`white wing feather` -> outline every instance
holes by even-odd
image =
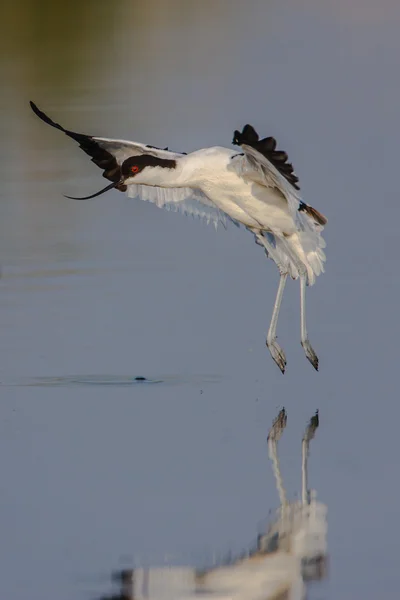
[[[300,204],[302,200],[298,192],[275,167],[271,162],[255,149],[250,146],[243,144],[241,147],[245,154],[236,164],[238,165],[242,176],[246,179],[250,179],[264,186],[277,189],[284,197],[287,201],[289,210],[295,223],[299,231],[306,231],[307,233],[319,235],[324,226],[319,225],[304,212],[299,210]]]
[[[237,225],[230,217],[216,207],[201,191],[188,188],[164,188],[142,185],[130,184],[127,189],[127,195],[133,198],[138,197],[142,200],[152,202],[158,207],[199,218],[207,222],[207,224],[213,224],[216,229],[219,223],[226,227],[228,222],[230,221]]]

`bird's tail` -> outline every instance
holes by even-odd
[[[298,254],[303,254],[303,257],[300,256],[306,266],[308,275],[308,284],[312,286],[315,282],[317,276],[324,272],[324,264],[326,260],[326,256],[323,249],[326,247],[326,243],[321,234],[317,232],[301,231],[296,234],[298,238],[299,245],[302,251]]]
[[[298,231],[290,236],[283,238],[277,234],[273,234],[269,232],[263,232],[263,236],[267,238],[269,242],[274,248],[274,259],[281,272],[287,272],[292,279],[297,279],[299,276],[298,264],[293,260],[288,252],[287,245],[289,243],[293,253],[302,264],[307,268],[308,282],[309,285],[314,285],[317,276],[324,272],[324,263],[327,259],[323,248],[327,245],[319,232],[315,231]],[[256,243],[261,243],[259,242],[256,237]],[[268,251],[265,250],[268,257]]]
[[[287,250],[288,242],[292,248],[292,252],[302,264],[307,268],[308,285],[314,285],[317,276],[324,272],[324,264],[326,257],[323,248],[327,245],[319,232],[299,231],[284,239],[279,236],[265,233],[273,244],[275,253],[278,260],[278,267],[288,273],[291,278],[297,279],[299,276],[298,264],[292,259]]]

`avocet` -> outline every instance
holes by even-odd
[[[323,250],[325,243],[321,234],[327,220],[319,211],[302,201],[299,192],[298,180],[286,153],[276,149],[276,140],[272,137],[261,139],[251,125],[246,125],[243,130],[234,132],[233,144],[241,147],[241,153],[225,147],[210,147],[186,154],[175,152],[136,142],[91,136],[73,132],[54,122],[31,101],[31,108],[40,119],[74,139],[97,166],[103,169],[103,176],[112,182],[98,192],[82,198],[67,197],[79,200],[91,199],[113,188],[132,196],[153,202],[158,206],[204,217],[215,224],[231,221],[248,229],[254,235],[256,243],[263,247],[267,256],[275,262],[280,272],[280,280],[266,341],[272,357],[284,374],[286,365],[285,353],[277,342],[276,328],[287,275],[300,281],[301,343],[309,361],[318,371],[318,358],[309,341],[306,326],[305,299],[306,286],[314,284],[316,277],[324,271],[325,254]]]

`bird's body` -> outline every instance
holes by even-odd
[[[235,131],[234,143],[242,147],[240,153],[226,147],[210,147],[187,154],[178,153],[135,142],[89,136],[69,131],[53,121],[31,103],[32,110],[44,121],[76,140],[84,151],[91,156],[94,163],[104,170],[103,176],[110,180],[111,184],[99,192],[83,199],[88,199],[113,188],[125,192],[131,197],[139,197],[163,207],[202,217],[215,224],[232,221],[237,225],[243,225],[254,234],[257,243],[263,246],[267,255],[277,264],[281,277],[273,315],[267,338],[267,344],[275,361],[284,373],[286,362],[284,354],[276,341],[276,324],[287,275],[301,280],[301,332],[302,344],[310,361],[318,369],[318,360],[308,340],[305,324],[305,285],[315,283],[315,277],[323,271],[325,242],[320,234],[327,220],[318,211],[302,201],[298,192],[297,178],[285,152],[276,151],[276,141],[271,137],[260,141],[252,126],[246,125],[242,132]]]
[[[215,147],[197,153],[196,159],[203,164],[199,172],[199,188],[218,208],[227,214],[233,219],[248,227],[262,228],[267,231],[271,231],[275,228],[289,234],[295,232],[295,226],[290,216],[285,200],[272,188],[268,188],[253,181],[244,179],[240,174],[244,157],[240,154],[233,154],[231,149],[219,147]]]
[[[217,208],[239,223],[247,227],[253,227],[271,231],[275,229],[283,231],[288,235],[296,231],[296,227],[290,215],[284,198],[273,189],[245,179],[239,174],[243,155],[223,147],[212,147],[196,151],[178,158],[174,169],[156,168],[138,180],[150,186],[161,186],[165,188],[188,188],[202,192]]]

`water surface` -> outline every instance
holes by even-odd
[[[0,67],[3,90],[0,99],[0,268],[0,460],[1,596],[13,600],[25,598],[93,598],[101,585],[96,578],[134,562],[136,557],[186,556],[246,546],[269,509],[278,503],[272,477],[266,462],[266,432],[279,407],[287,406],[292,434],[282,444],[282,465],[291,494],[299,489],[299,436],[309,415],[320,408],[321,439],[312,461],[311,484],[329,507],[330,579],[309,591],[312,598],[374,599],[385,589],[385,598],[398,598],[400,580],[397,565],[398,516],[397,373],[399,331],[398,214],[397,186],[400,90],[398,72],[400,9],[395,1],[316,2],[206,1],[198,5],[181,1],[52,3],[21,0],[4,7]],[[61,194],[84,195],[100,188],[100,172],[70,140],[41,123],[29,110],[30,99],[67,127],[86,133],[127,138],[186,151],[209,145],[229,145],[234,130],[250,122],[264,135],[274,135],[295,165],[305,199],[327,215],[328,271],[309,292],[309,335],[320,356],[321,368],[317,375],[304,358],[299,342],[298,285],[288,285],[277,333],[289,360],[284,378],[270,359],[264,343],[279,275],[248,234],[233,227],[220,231],[113,192],[89,202],[74,203]],[[132,383],[137,376],[147,377],[154,385]]]

